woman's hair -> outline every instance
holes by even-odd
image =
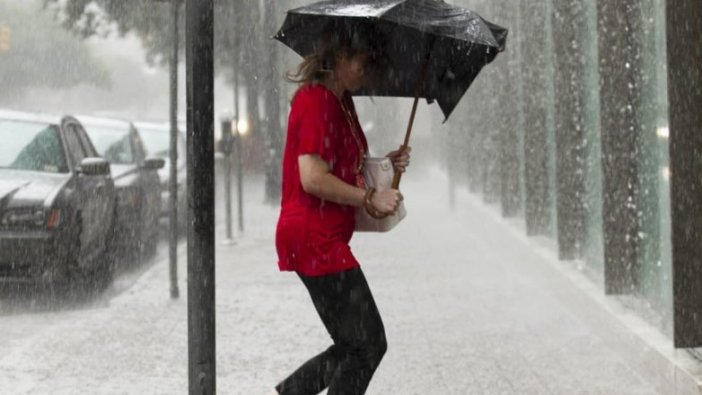
[[[336,59],[338,55],[350,57],[365,53],[370,55],[370,61],[374,58],[377,51],[369,37],[359,32],[350,33],[350,29],[338,26],[334,29],[326,29],[326,33],[322,34],[320,39],[313,46],[313,50],[311,54],[307,55],[294,72],[291,71],[286,74],[286,81],[303,85],[322,80],[326,74],[332,72],[336,66]]]

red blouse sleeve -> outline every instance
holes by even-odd
[[[320,94],[312,94],[307,96],[299,104],[303,105],[299,124],[298,137],[298,155],[313,154],[319,155],[323,160],[331,165],[334,160],[334,122],[331,109],[328,100],[324,97],[325,91]]]

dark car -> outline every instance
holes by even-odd
[[[116,204],[116,220],[113,244],[117,250],[140,256],[144,253],[150,253],[155,250],[159,235],[158,222],[161,209],[160,183],[157,171],[165,166],[162,158],[148,158],[140,136],[134,126],[129,122],[105,118],[78,116],[99,154],[110,163],[117,195]]]
[[[57,282],[73,279],[75,275],[95,274],[97,269],[104,269],[107,261],[104,257],[111,234],[114,215],[115,190],[108,163],[99,156],[79,122],[75,118],[30,114],[0,110],[0,277],[3,282]]]
[[[163,158],[165,162],[165,166],[158,172],[161,184],[161,221],[168,224],[169,210],[170,204],[169,200],[170,196],[169,190],[170,176],[170,128],[169,124],[144,122],[134,122],[135,126],[138,130],[148,154],[155,157]],[[176,165],[177,171],[178,226],[182,231],[185,227],[186,209],[186,198],[185,194],[186,188],[186,145],[185,136],[183,132],[179,130],[177,136],[177,161]]]

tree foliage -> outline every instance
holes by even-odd
[[[91,84],[101,86],[110,84],[108,69],[99,60],[92,57],[84,42],[55,24],[53,17],[31,3],[17,3],[0,0],[0,24],[10,28],[10,49],[0,53],[0,98],[12,97],[32,88],[68,88],[81,84]]]
[[[284,99],[280,93],[281,75],[278,69],[276,52],[280,50],[270,39],[285,15],[275,6],[278,0],[222,0],[215,1],[214,52],[217,69],[232,80],[234,68],[238,70],[238,80],[246,89],[246,108],[243,112],[247,114],[253,131],[265,141],[267,150],[266,171],[267,176],[266,201],[278,202],[280,172],[279,158],[283,142],[282,133],[280,103]],[[167,64],[173,46],[171,8],[171,1],[141,0],[43,0],[47,7],[53,8],[65,27],[85,37],[107,34],[116,31],[122,34],[133,32],[139,36],[147,53],[147,61],[153,64]],[[179,46],[183,50],[185,41],[184,12],[181,12]],[[258,105],[263,102],[263,110]]]
[[[65,28],[84,37],[101,36],[117,33],[124,35],[131,32],[139,36],[147,53],[147,61],[153,64],[167,64],[172,46],[172,22],[170,1],[145,0],[43,0],[46,7],[54,11],[57,18]],[[261,17],[257,1],[233,0],[215,1],[215,59],[219,65],[227,66],[232,64],[232,54],[240,53],[248,47],[257,47],[266,33],[260,27]],[[179,44],[182,59],[185,40],[185,14],[181,11],[179,23]],[[234,36],[239,37],[239,43],[246,43],[246,46],[236,46]]]
[[[56,17],[65,28],[85,38],[93,36],[105,36],[116,33],[123,35],[132,32],[139,36],[147,53],[147,60],[152,64],[166,64],[172,41],[170,29],[172,25],[168,2],[159,2],[151,0],[43,0],[46,7],[54,11]]]

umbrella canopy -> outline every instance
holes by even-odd
[[[465,92],[485,65],[491,62],[505,46],[507,30],[488,22],[472,11],[448,4],[441,0],[334,0],[320,2],[288,11],[284,24],[274,37],[304,57],[312,54],[319,40],[327,33],[361,35],[370,39],[374,48],[380,55],[375,74],[361,91],[353,93],[359,95],[407,97],[423,97],[429,102],[436,100],[447,119]]]

